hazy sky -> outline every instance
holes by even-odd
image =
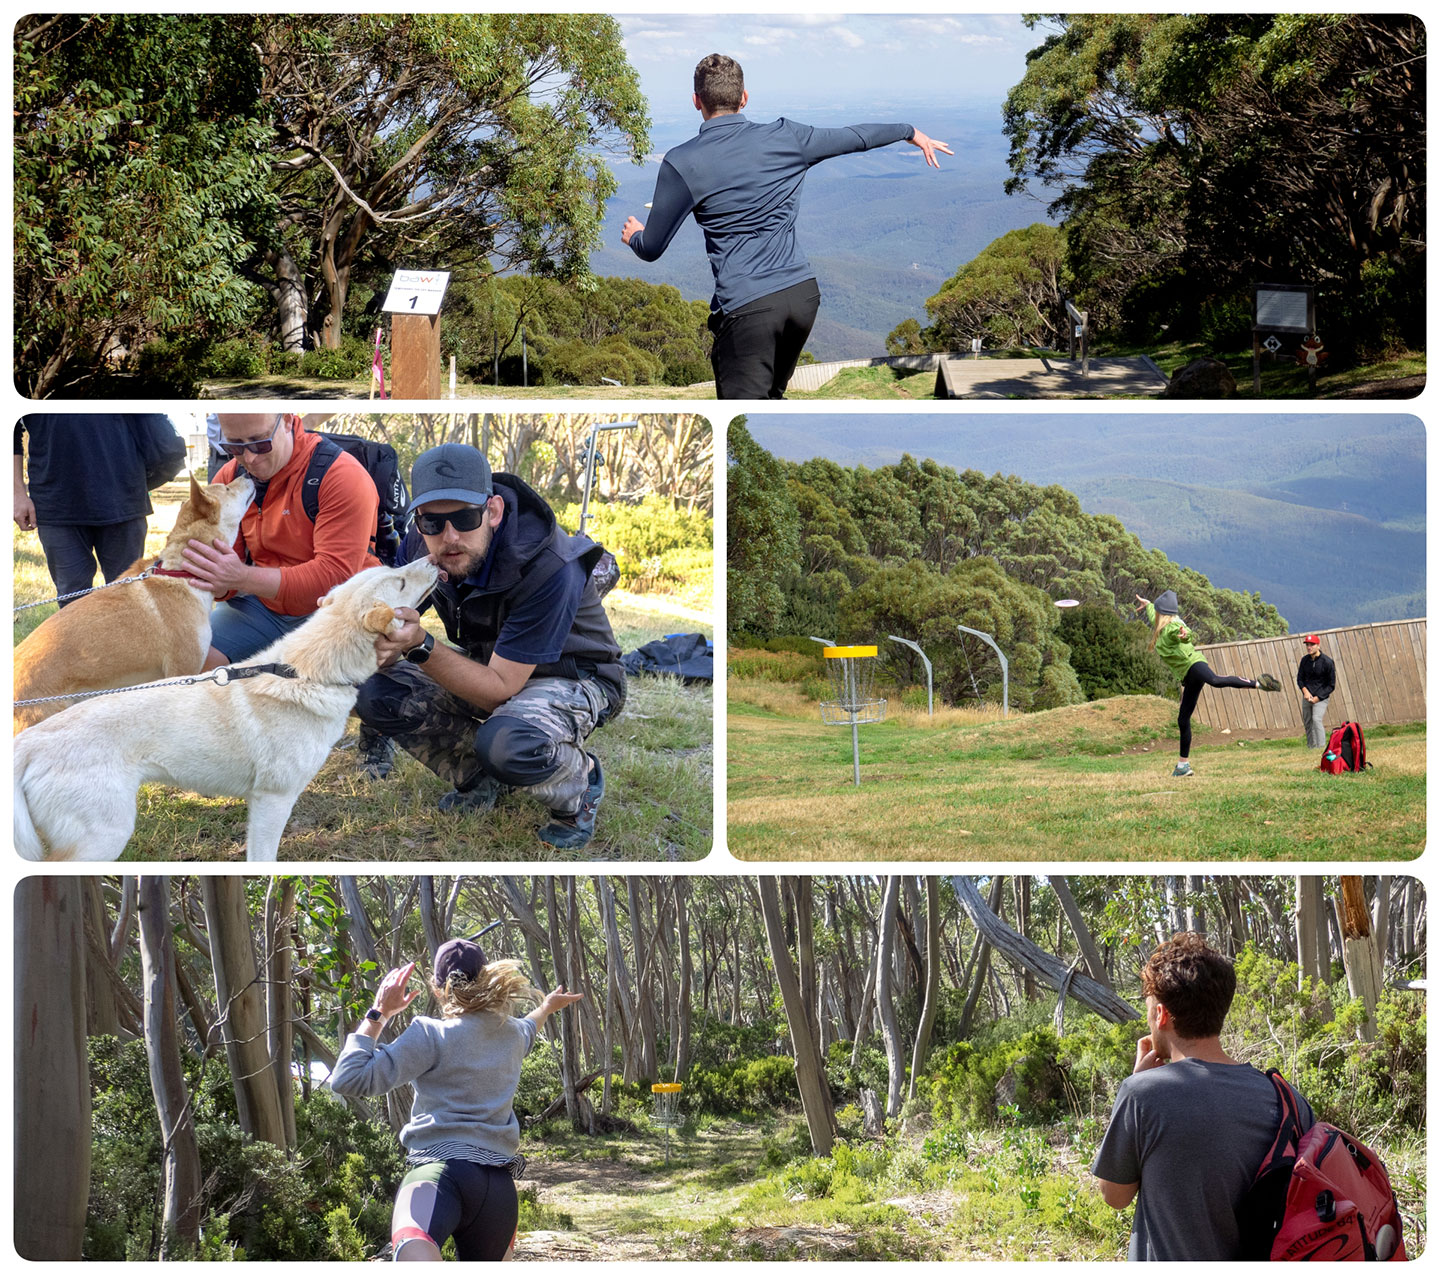
[[[882,16],[813,14],[670,15],[620,16],[627,54],[638,72],[657,124],[695,116],[690,97],[694,64],[710,52],[728,53],[743,65],[752,102],[748,113],[759,119],[773,118],[795,108],[842,108],[898,101],[999,99],[1024,76],[1024,55],[1044,38],[1044,30],[1028,30],[1017,15],[935,14]]]

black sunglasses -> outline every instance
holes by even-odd
[[[237,442],[223,441],[219,443],[219,449],[233,457],[241,457],[248,451],[253,452],[258,455],[267,454],[273,450],[275,436],[284,423],[283,416],[278,422],[268,438],[252,442]]]
[[[422,535],[433,536],[443,535],[446,523],[453,525],[457,532],[469,532],[480,526],[484,520],[486,513],[486,506],[467,506],[454,511],[443,513],[429,513],[417,511],[415,515],[415,525]]]

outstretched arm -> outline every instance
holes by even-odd
[[[537,1008],[525,1017],[535,1023],[537,1030],[542,1027],[551,1015],[564,1009],[583,999],[583,994],[569,994],[561,986],[548,994]]]
[[[651,213],[648,226],[631,215],[622,230],[622,239],[643,261],[655,261],[662,255],[687,215],[693,210],[694,201],[688,186],[675,168],[667,162],[662,162],[651,207]]]
[[[825,129],[798,124],[790,124],[800,145],[803,158],[809,166],[835,156],[863,151],[904,141],[916,146],[921,150],[930,166],[939,167],[936,152],[954,154],[946,143],[935,141],[911,125],[872,123]]]

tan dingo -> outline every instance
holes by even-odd
[[[159,569],[180,574],[153,575],[140,581],[96,590],[53,613],[14,649],[14,700],[20,701],[134,685],[201,672],[211,639],[211,593],[192,587],[183,576],[186,565],[181,553],[190,539],[232,543],[254,494],[254,483],[245,475],[231,483],[201,486],[192,474],[189,494],[159,557]],[[63,699],[14,709],[15,734],[82,701]],[[126,569],[124,576],[136,576],[158,564],[146,555]]]
[[[273,862],[291,809],[343,733],[360,684],[377,671],[376,636],[402,627],[394,609],[419,606],[440,574],[427,559],[399,568],[371,567],[330,590],[313,616],[254,658],[235,667],[281,665],[293,676],[270,672],[226,683],[150,686],[86,701],[29,729],[15,740],[14,843],[24,859],[114,860],[123,852],[135,826],[137,789],[145,782],[160,782],[207,795],[242,797],[248,802],[247,859]]]

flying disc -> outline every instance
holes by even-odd
[[[1070,608],[1080,605],[1079,601],[1075,599],[1064,599],[1055,601],[1054,605],[1061,608]]]

